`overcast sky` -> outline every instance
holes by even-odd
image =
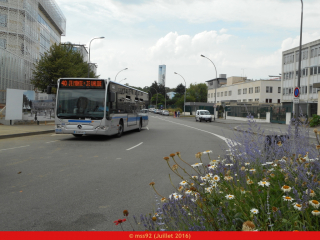
[[[98,64],[98,73],[101,78],[110,78],[114,80],[115,76],[121,69],[128,68],[117,76],[117,81],[127,78],[123,83],[141,87],[150,86],[153,81],[158,79],[158,66],[164,63],[167,67],[167,75],[166,86],[172,88],[183,82],[182,78],[173,72],[177,72],[185,78],[188,87],[190,83],[202,83],[215,77],[215,71],[211,62],[199,56],[202,54],[211,59],[216,66],[218,74],[227,74],[227,77],[244,75],[251,79],[266,79],[270,75],[278,75],[281,71],[281,55],[282,51],[298,46],[299,42],[301,11],[301,1],[297,0],[89,0],[56,0],[67,20],[66,36],[62,37],[62,42],[69,42],[89,45],[90,39],[104,35],[105,39],[93,40],[90,47],[91,61]],[[303,44],[320,38],[319,18],[320,8],[320,0],[304,0]]]

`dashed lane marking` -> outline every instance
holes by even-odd
[[[28,147],[31,145],[25,145],[27,146],[23,146],[11,148],[4,149],[0,149],[0,151],[4,151],[9,150],[20,148]]]
[[[56,142],[61,140],[54,140],[56,141],[51,141],[45,143],[51,143]]]

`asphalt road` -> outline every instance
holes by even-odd
[[[195,155],[198,151],[213,150],[212,158],[224,154],[223,148],[227,148],[225,137],[232,138],[233,134],[231,130],[232,126],[217,123],[195,122],[193,118],[182,118],[178,119],[150,114],[149,126],[140,132],[127,132],[121,138],[94,136],[88,136],[81,138],[76,138],[71,135],[64,135],[48,134],[0,140],[0,204],[1,208],[0,231],[116,231],[121,230],[119,226],[115,226],[113,221],[123,217],[122,211],[127,209],[135,230],[139,230],[131,216],[152,213],[155,208],[155,194],[148,184],[153,181],[158,192],[166,197],[176,190],[170,185],[169,174],[171,174],[173,182],[177,185],[181,180],[174,176],[163,158],[171,153],[180,151],[184,160],[192,164],[196,162]],[[126,222],[123,226],[125,230],[132,230]]]

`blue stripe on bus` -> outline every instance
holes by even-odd
[[[68,122],[75,122],[86,123],[90,123],[93,121],[89,120],[68,120]]]

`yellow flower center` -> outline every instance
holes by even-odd
[[[284,187],[283,185],[283,189],[289,189],[290,187],[285,185]]]
[[[318,201],[314,200],[312,200],[312,203],[318,205],[320,203]]]
[[[285,199],[290,200],[292,198],[290,197],[285,197]]]
[[[317,210],[313,210],[313,212],[320,212]]]
[[[265,180],[263,183],[262,181],[262,184],[266,184]]]
[[[301,207],[301,205],[300,204],[296,204],[297,207]]]

